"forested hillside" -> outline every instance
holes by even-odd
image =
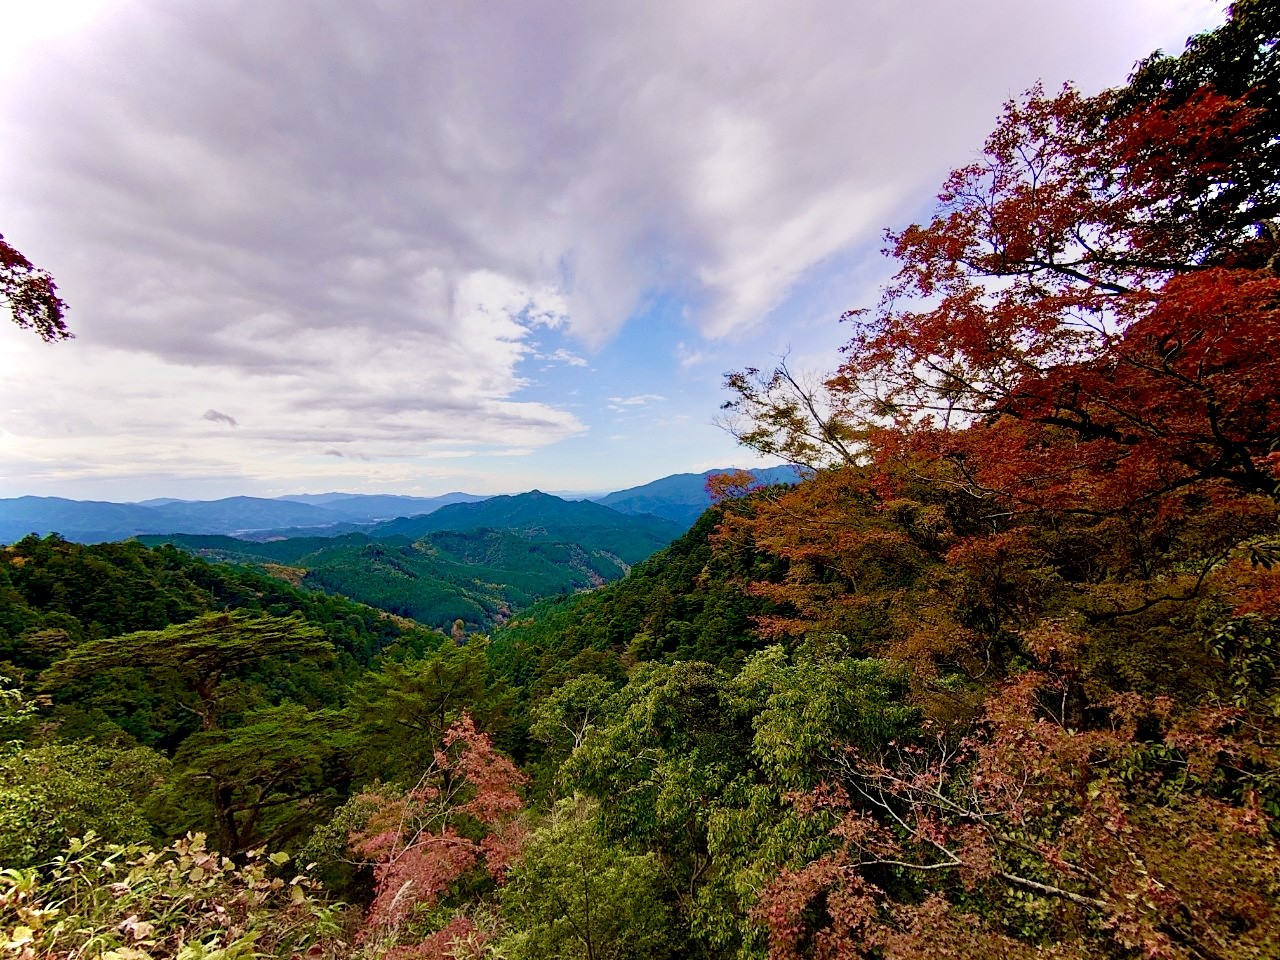
[[[459,627],[447,636],[168,548],[26,540],[0,555],[0,621],[6,644],[0,820],[0,946],[19,957],[245,956],[907,960],[948,957],[1266,960],[1280,955],[1280,303],[1279,5],[1239,1],[1225,27],[1142,64],[1125,86],[1096,95],[1036,89],[1009,104],[980,156],[947,179],[935,217],[889,238],[899,270],[878,307],[851,315],[851,340],[821,382],[784,367],[731,373],[726,415],[744,444],[814,471],[796,487],[757,487],[738,475],[712,484],[721,501],[687,533],[613,585],[532,605],[486,635]]]
[[[21,731],[37,741],[2,758],[6,773],[0,796],[0,854],[10,867],[43,862],[71,835],[90,829],[109,839],[142,839],[199,826],[218,834],[223,851],[235,852],[257,841],[292,836],[341,799],[350,776],[345,743],[333,728],[334,710],[350,699],[352,685],[387,655],[403,656],[439,647],[443,636],[348,600],[296,589],[272,577],[201,561],[171,547],[150,549],[134,543],[81,546],[55,538],[28,538],[0,552],[0,653],[4,660],[6,698],[14,697],[14,685],[28,693],[7,701],[11,727],[27,715],[20,703],[40,703],[40,722]]]
[[[139,538],[149,544],[170,543],[209,558],[256,566],[306,587],[345,596],[434,627],[448,629],[459,619],[467,629],[487,629],[540,599],[591,588],[623,576],[633,564],[648,557],[680,533],[677,524],[651,516],[628,516],[590,502],[566,500],[538,492],[446,506],[429,515],[401,518],[372,526],[368,532],[334,537],[298,537],[260,542],[219,536],[183,535]]]
[[[25,637],[59,634],[70,645],[141,630],[159,629],[207,613],[241,609],[281,615],[297,614],[326,630],[327,639],[363,665],[405,633],[405,626],[377,610],[342,598],[295,588],[280,580],[241,568],[207,563],[172,547],[149,548],[134,542],[82,546],[52,536],[44,538],[28,537],[0,551],[0,579],[6,659],[22,662]]]

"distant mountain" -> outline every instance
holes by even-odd
[[[435,497],[334,493],[293,495],[272,499],[241,496],[209,501],[158,498],[137,503],[117,503],[30,496],[0,500],[0,543],[11,543],[30,533],[58,533],[70,541],[92,543],[155,534],[230,535],[266,539],[320,536],[329,537],[364,532],[376,537],[402,535],[415,539],[429,532],[466,529],[531,529],[544,526],[543,539],[555,539],[568,529],[601,524],[601,550],[613,542],[626,564],[647,555],[692,525],[711,502],[705,490],[706,479],[719,470],[699,474],[679,474],[589,500],[566,500],[541,492],[489,498],[458,492]],[[650,515],[675,524],[677,529],[644,532],[638,527],[618,530],[616,518],[597,512],[606,508],[626,516]],[[750,471],[761,483],[795,483],[801,474],[794,466]]]
[[[433,626],[447,628],[457,619],[486,630],[536,600],[602,585],[625,576],[631,566],[669,544],[681,531],[677,525],[653,516],[629,516],[588,501],[569,501],[536,492],[444,507],[429,515],[381,523],[366,532],[334,537],[308,537],[259,542],[222,536],[173,536],[141,538],[149,545],[167,541],[208,558],[261,565],[291,581],[342,595]]]
[[[431,498],[380,495],[331,494],[277,498],[233,497],[210,501],[194,501],[163,498],[129,504],[32,496],[0,500],[0,542],[13,542],[32,532],[41,535],[55,532],[72,541],[88,543],[125,539],[145,534],[238,534],[296,532],[303,530],[312,535],[333,535],[352,531],[354,525],[429,513],[445,505],[485,499],[471,494],[453,493]]]
[[[125,538],[139,532],[164,532],[153,525],[161,519],[155,508],[136,504],[124,504],[96,501],[78,501],[53,497],[24,496],[0,501],[0,542],[13,542],[33,532],[41,535],[53,532],[61,533],[66,539],[82,542],[98,542]]]
[[[334,519],[327,509],[283,500],[239,496],[210,501],[179,501],[152,507],[160,516],[167,532],[222,533],[259,529],[270,526],[293,526],[305,524],[321,524]]]
[[[496,496],[480,502],[448,505],[426,516],[398,519],[375,525],[368,532],[371,537],[402,536],[417,540],[429,534],[446,531],[511,530],[536,539],[554,542],[574,542],[591,550],[611,552],[628,565],[638,562],[669,543],[683,532],[678,525],[657,517],[628,515],[591,501],[569,501],[536,490],[513,496]]]
[[[343,519],[319,507],[285,501],[247,497],[235,497],[212,501],[171,501],[146,504],[120,504],[92,501],[72,501],[59,498],[23,497],[0,501],[0,541],[12,542],[30,533],[45,534],[55,532],[69,540],[87,543],[126,539],[140,534],[181,532],[226,534],[268,527],[311,525],[319,526]]]
[[[317,506],[348,521],[362,523],[428,514],[446,505],[481,501],[487,497],[461,492],[453,492],[435,497],[424,497],[393,495],[370,495],[335,493],[312,495],[292,495],[279,498],[285,500]]]
[[[598,498],[596,502],[626,514],[648,514],[664,518],[680,525],[682,529],[688,529],[711,504],[711,499],[706,490],[707,479],[714,475],[730,472],[735,468],[724,468],[697,474],[689,473],[672,475],[640,486],[619,491]],[[799,467],[785,466],[747,470],[761,485],[797,484],[804,475]]]
[[[279,499],[315,505],[323,505],[329,502],[342,500],[361,495],[336,492],[331,492],[320,494],[305,494],[283,495]]]

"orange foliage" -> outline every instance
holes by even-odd
[[[842,633],[850,649],[910,663],[915,696],[937,735],[873,756],[848,755],[841,779],[796,808],[842,810],[833,852],[779,875],[758,902],[773,958],[928,957],[941,936],[952,956],[1263,957],[1280,954],[1280,853],[1274,841],[1280,797],[1275,653],[1280,631],[1280,486],[1280,229],[1239,192],[1252,174],[1261,109],[1205,88],[1175,103],[1156,100],[1122,112],[1118,92],[1087,99],[1071,88],[1009,104],[981,159],[950,175],[934,220],[889,237],[900,268],[876,311],[848,313],[855,332],[810,424],[802,421],[817,392],[779,391],[795,378],[731,375],[732,410],[755,415],[757,427],[738,434],[763,450],[808,452],[838,466],[724,521],[719,534],[787,560],[786,575],[748,588],[777,606],[759,626],[771,638]],[[831,457],[829,436],[847,444]]]

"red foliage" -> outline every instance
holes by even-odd
[[[1039,506],[1059,507],[1105,476],[1096,494],[1116,506],[1200,480],[1221,478],[1243,491],[1270,494],[1276,487],[1270,460],[1280,433],[1280,362],[1272,345],[1280,341],[1280,280],[1274,269],[1275,237],[1248,240],[1222,235],[1187,209],[1183,197],[1207,190],[1234,168],[1222,158],[1257,111],[1208,90],[1173,109],[1157,105],[1106,123],[1107,98],[1087,99],[1069,89],[1050,99],[1035,91],[1024,103],[1011,103],[982,160],[953,173],[940,196],[942,211],[927,227],[913,226],[891,239],[902,268],[874,318],[862,319],[830,388],[844,398],[846,416],[874,422],[887,414],[924,454],[950,459],[972,486],[1018,496],[1039,480],[1030,498]],[[900,307],[914,298],[920,309]]]
[[[1201,596],[1214,569],[1274,529],[1280,439],[1280,234],[1271,223],[1242,228],[1243,206],[1227,219],[1211,200],[1246,176],[1257,108],[1206,89],[1175,104],[1152,102],[1119,116],[1117,94],[1087,99],[1069,87],[1053,97],[1039,90],[1008,106],[980,161],[955,171],[945,184],[935,218],[889,238],[901,268],[875,313],[850,315],[857,325],[838,372],[827,381],[824,401],[835,407],[834,419],[748,375],[730,377],[734,410],[753,412],[758,428],[740,434],[763,450],[813,448],[812,437],[836,434],[859,447],[832,474],[756,507],[756,518],[725,521],[791,564],[785,581],[751,586],[778,607],[760,626],[768,636],[798,636],[815,629],[900,639],[893,652],[924,662],[946,656],[968,673],[965,651],[999,668],[1001,654],[1048,606],[1067,604],[1093,618],[1116,618]],[[903,617],[897,591],[913,590],[913,605]],[[1248,609],[1267,609],[1260,582]],[[1118,588],[1121,578],[1145,586]]]
[[[720,503],[726,500],[737,499],[744,497],[761,486],[749,472],[742,470],[735,470],[711,475],[706,481],[705,487],[713,503]]]
[[[1280,858],[1268,816],[1279,810],[1275,649],[1280,613],[1276,508],[1280,462],[1280,225],[1266,221],[1275,205],[1241,196],[1254,167],[1260,109],[1205,88],[1176,102],[1150,101],[1124,114],[1119,93],[1086,98],[1069,88],[1052,97],[1038,90],[1008,107],[981,160],[950,175],[934,220],[889,237],[900,268],[875,313],[851,312],[855,332],[824,394],[786,394],[753,370],[729,378],[734,410],[753,413],[757,429],[738,434],[758,449],[818,451],[829,434],[858,445],[807,484],[724,521],[720,537],[746,539],[788,562],[785,579],[751,585],[778,607],[760,626],[773,637],[828,632],[913,665],[915,701],[947,732],[873,756],[847,754],[841,782],[795,804],[799,812],[842,813],[827,853],[783,874],[762,893],[756,916],[769,929],[771,958],[937,956],[1001,956],[1263,957],[1280,955]]]
[[[844,808],[833,852],[779,877],[761,896],[756,916],[769,930],[772,960],[877,956],[931,956],[913,931],[946,926],[957,956],[1020,955],[1000,923],[1025,923],[1022,911],[1029,897],[1041,899],[1042,931],[1060,943],[1061,955],[1120,955],[1137,948],[1152,956],[1263,956],[1257,950],[1280,944],[1280,912],[1272,894],[1280,857],[1266,832],[1252,787],[1235,800],[1213,797],[1210,787],[1226,770],[1242,770],[1253,750],[1238,711],[1216,708],[1177,712],[1171,701],[1128,695],[1110,704],[1111,726],[1083,732],[1068,730],[1046,707],[1046,696],[1061,688],[1045,675],[1029,673],[1005,685],[988,700],[984,725],[958,743],[902,744],[877,757],[847,753],[840,790],[825,786],[797,810]],[[900,893],[926,879],[936,881],[935,892],[921,902]],[[964,919],[959,902],[981,902],[986,919]],[[936,889],[950,875],[959,883]]]
[[[0,301],[7,303],[15,323],[21,328],[32,329],[45,341],[69,339],[74,335],[67,329],[64,318],[68,306],[57,294],[57,287],[51,276],[33,264],[0,236]]]
[[[400,797],[376,793],[364,795],[377,805],[365,828],[351,836],[352,850],[374,862],[375,895],[366,918],[366,937],[395,940],[420,908],[435,906],[455,882],[481,865],[500,883],[524,836],[513,818],[524,806],[518,790],[527,781],[511,761],[496,752],[488,735],[477,732],[469,716],[465,715],[448,729],[431,765],[413,789]],[[413,945],[399,946],[391,956],[451,958],[450,946],[457,938],[476,932],[470,922],[456,916],[447,926]]]
[[[384,954],[385,960],[469,960],[480,955],[480,950],[489,938],[489,933],[479,928],[471,918],[460,914],[453,916],[446,925],[416,944],[393,947]]]

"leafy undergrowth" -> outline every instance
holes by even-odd
[[[252,851],[237,863],[208,849],[203,835],[195,834],[163,847],[104,843],[92,833],[71,841],[65,853],[43,869],[9,869],[0,874],[0,956],[17,960],[160,960],[239,960],[262,956],[337,958],[351,955],[340,937],[344,908],[314,896],[316,883],[304,873],[291,873],[289,855]]]

